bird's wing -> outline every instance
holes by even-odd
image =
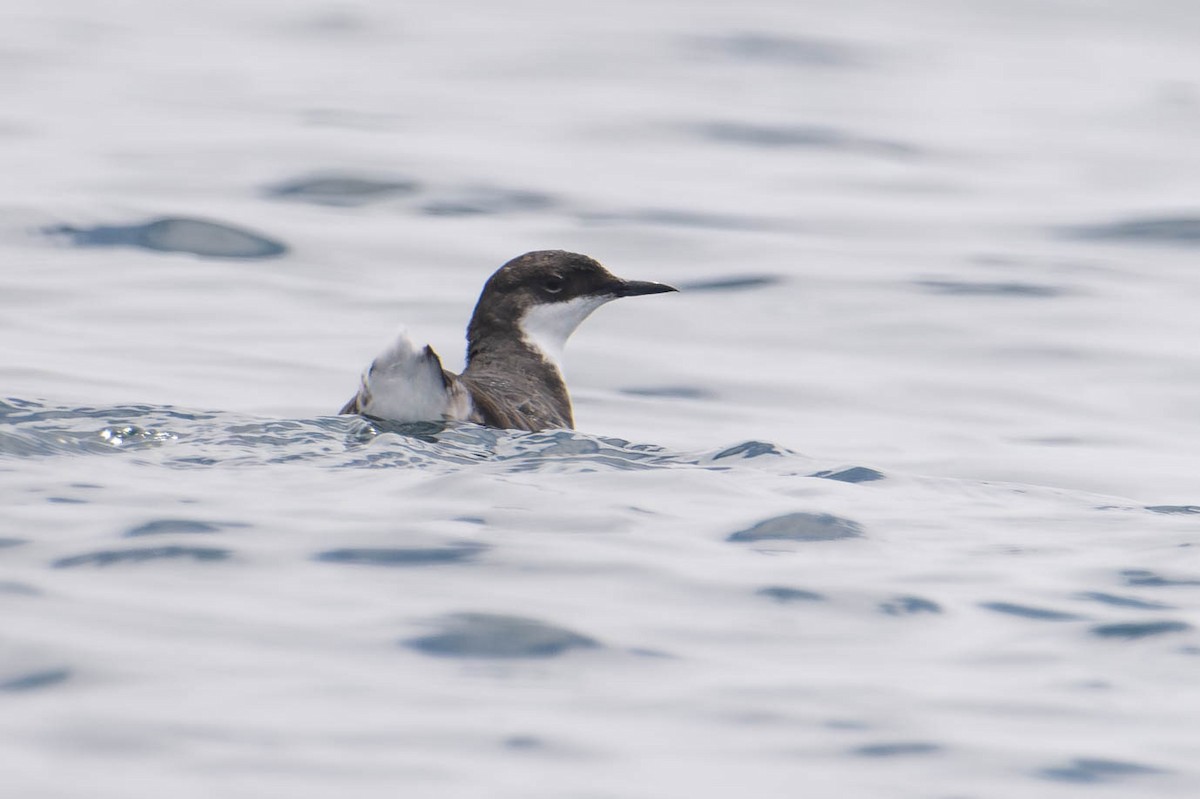
[[[424,421],[467,420],[472,412],[470,397],[455,375],[443,369],[440,359],[429,345],[419,349],[403,333],[388,350],[374,360],[364,374],[357,394],[340,410],[342,414],[358,413],[403,423]]]
[[[469,370],[459,379],[469,388],[472,399],[472,413],[469,420],[477,423],[499,428],[534,431],[556,428],[573,428],[573,420],[568,398],[564,409],[548,392],[535,390],[531,393],[527,384],[517,387],[503,375]]]

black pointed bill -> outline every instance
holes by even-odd
[[[678,291],[678,289],[668,285],[660,283],[647,281],[621,281],[615,288],[614,294],[618,297],[627,297],[672,292]]]

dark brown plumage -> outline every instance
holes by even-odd
[[[532,251],[504,264],[485,284],[469,324],[466,367],[460,376],[446,370],[429,346],[419,352],[405,339],[371,365],[356,396],[343,407],[341,413],[360,413],[405,421],[419,421],[399,416],[421,415],[430,404],[443,406],[439,416],[496,427],[531,431],[574,427],[571,400],[554,355],[581,320],[605,302],[621,297],[676,291],[665,284],[621,280],[588,256],[562,251]],[[402,397],[396,403],[374,387],[376,382]],[[406,405],[410,394],[417,395],[417,401]]]

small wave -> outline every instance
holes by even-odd
[[[698,453],[675,452],[660,446],[566,430],[535,432],[501,430],[464,423],[397,424],[355,416],[320,417],[309,419],[260,419],[227,412],[197,412],[168,406],[128,405],[105,407],[66,407],[13,398],[0,401],[0,458],[33,458],[72,455],[124,455],[176,468],[203,468],[309,462],[333,468],[367,469],[411,468],[453,471],[487,464],[509,473],[690,468],[727,469],[740,462],[795,464],[796,454],[768,442],[749,441]]]

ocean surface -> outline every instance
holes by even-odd
[[[1188,0],[819,2],[391,3],[382,0],[46,2],[0,6],[0,757],[0,796],[27,799],[422,797],[487,799],[1197,797],[1200,787],[1200,6]],[[336,414],[366,365],[403,328],[461,369],[464,327],[484,279],[513,255],[553,247],[588,253],[625,278],[673,283],[681,293],[613,302],[582,325],[566,351],[578,431],[506,432],[469,425],[396,425]]]

